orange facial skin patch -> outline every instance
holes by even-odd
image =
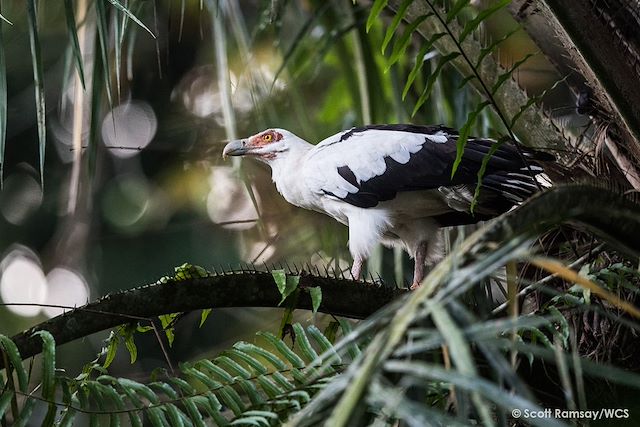
[[[269,130],[248,140],[251,146],[264,146],[276,141],[280,141],[283,137],[280,133],[273,130]]]

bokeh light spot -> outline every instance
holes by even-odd
[[[0,195],[0,211],[5,219],[10,223],[14,225],[22,225],[34,211],[38,209],[42,201],[42,192],[40,186],[36,180],[28,174],[19,172],[11,175],[4,180],[4,187]]]
[[[35,260],[25,255],[23,251],[19,250],[15,250],[7,255],[0,266],[1,273],[0,284],[0,296],[5,303],[30,303],[41,304],[45,303],[46,297],[46,280],[41,268]],[[8,310],[20,316],[29,317],[38,315],[41,310],[41,306],[14,306],[8,305]]]
[[[56,267],[48,273],[46,277],[47,283],[47,304],[73,307],[83,305],[87,302],[89,295],[89,289],[85,280],[82,276],[75,272],[63,267]],[[43,310],[47,316],[53,317],[63,313],[67,309],[52,307],[44,307]]]
[[[107,114],[102,124],[102,138],[110,153],[115,156],[125,158],[131,157],[136,155],[145,147],[149,144],[155,135],[157,128],[157,119],[153,110],[150,105],[144,102],[131,100],[133,101],[127,101],[116,107]]]
[[[104,192],[102,207],[104,217],[110,224],[116,228],[131,231],[135,231],[131,227],[139,225],[150,205],[150,198],[151,196],[149,186],[144,177],[130,175],[126,175],[112,181],[107,187]],[[137,231],[138,227],[134,227]]]
[[[237,230],[244,230],[255,226],[255,219],[259,217],[246,189],[235,175],[232,167],[213,167],[210,177],[210,185],[211,189],[207,199],[207,211],[211,220],[215,223],[220,224],[225,228]],[[258,203],[260,203],[257,193],[253,190]]]

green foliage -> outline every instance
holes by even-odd
[[[437,82],[443,79],[443,73],[449,66],[457,61],[463,64],[467,74],[462,76],[459,91],[469,82],[477,82],[477,89],[482,97],[467,115],[467,119],[462,126],[457,144],[457,157],[452,170],[453,177],[462,158],[467,139],[476,127],[477,118],[485,111],[485,107],[491,106],[500,120],[503,128],[510,139],[515,140],[512,127],[521,114],[533,105],[536,101],[527,102],[513,118],[509,120],[494,97],[507,80],[511,79],[516,70],[535,54],[528,54],[514,63],[511,67],[495,77],[494,81],[486,81],[480,70],[481,63],[490,55],[496,53],[502,43],[518,30],[511,31],[505,36],[480,47],[479,53],[474,59],[467,51],[465,41],[490,17],[508,4],[509,0],[495,2],[484,9],[475,12],[469,5],[470,1],[460,0],[450,3],[427,0],[427,13],[423,13],[416,18],[409,18],[408,13],[412,2],[406,1],[401,3],[397,13],[387,31],[382,46],[383,53],[399,27],[400,20],[412,20],[397,38],[388,62],[387,69],[401,60],[416,33],[423,37],[413,67],[407,77],[401,98],[406,99],[412,88],[421,83],[420,75],[424,67],[424,58],[434,48],[438,49],[439,56],[435,65],[428,76],[414,104],[412,116],[416,116],[430,99]],[[482,176],[485,168],[482,168],[473,203],[474,208],[480,192]],[[429,23],[427,27],[434,30],[429,34],[423,28],[423,23]],[[448,44],[438,43],[443,37],[450,39]],[[378,15],[379,11],[371,10],[370,18]],[[475,37],[472,43],[477,43],[482,37]],[[451,50],[443,50],[443,46],[453,46]],[[444,100],[438,99],[433,104],[442,104]]]
[[[74,12],[72,0],[65,0],[65,15],[68,33],[71,40],[72,51],[75,62],[75,64],[83,89],[85,89],[85,81],[82,54],[80,49]]]
[[[313,287],[309,289],[309,291],[312,301],[312,308],[313,314],[317,312],[321,304],[322,300],[322,291],[320,287]]]
[[[159,279],[157,283],[165,283],[172,282],[179,286],[180,282],[188,279],[209,277],[211,273],[204,268],[200,266],[185,263],[174,268],[174,276],[165,276]],[[184,313],[172,313],[159,316],[163,330],[171,347],[175,338],[175,325],[178,320],[181,319]],[[211,312],[211,309],[204,309],[201,313],[199,326],[202,326]],[[130,345],[135,346],[132,339],[125,341],[128,349]],[[137,329],[140,332],[147,332],[152,328],[145,328],[141,330],[139,325]],[[132,354],[132,364],[134,359]]]
[[[44,169],[46,138],[46,114],[44,82],[44,76],[42,68],[41,51],[38,27],[36,5],[35,0],[28,0],[27,5],[30,43],[34,82],[39,145],[39,160],[41,184],[44,184]]]
[[[211,421],[218,425],[238,424],[303,426],[324,423],[334,426],[405,423],[416,426],[433,419],[444,425],[473,424],[492,425],[514,409],[537,411],[543,409],[519,374],[518,365],[526,360],[532,366],[537,360],[556,365],[567,397],[572,394],[572,375],[581,380],[583,373],[594,380],[617,383],[640,390],[640,376],[606,364],[593,362],[576,354],[568,356],[563,353],[571,349],[571,325],[557,306],[550,304],[543,312],[496,318],[474,312],[461,300],[489,277],[497,274],[503,265],[517,261],[538,262],[530,247],[539,234],[554,225],[547,222],[537,227],[531,223],[532,215],[542,215],[560,223],[569,220],[582,222],[613,237],[622,227],[630,240],[640,235],[639,206],[633,201],[595,187],[573,185],[549,190],[470,236],[430,272],[420,288],[396,300],[353,328],[344,318],[330,324],[323,335],[317,326],[304,327],[294,322],[290,327],[292,346],[268,331],[258,332],[256,343],[240,342],[213,358],[181,363],[176,374],[162,373],[147,383],[111,376],[99,360],[112,357],[108,348],[76,378],[68,378],[55,368],[55,345],[49,333],[40,333],[44,350],[35,370],[26,371],[16,346],[9,338],[0,336],[4,364],[10,368],[1,380],[0,413],[7,422],[28,423],[38,402],[43,401],[49,405],[47,419],[71,426],[83,412],[95,426],[107,419],[113,425],[127,420],[133,425],[201,425]],[[619,263],[603,269],[584,269],[612,291],[634,286],[640,276],[630,265]],[[184,278],[209,274],[189,264],[176,268],[176,276],[163,278],[160,282],[175,281],[177,287]],[[611,226],[592,216],[592,211],[607,206],[614,219]],[[557,426],[563,424],[553,419],[531,419],[533,425]],[[29,390],[33,372],[42,372],[42,385]],[[592,206],[577,209],[575,201],[588,196]],[[577,307],[589,311],[593,304],[581,301]],[[615,220],[617,213],[628,216],[627,224]],[[134,327],[126,325],[120,335],[127,337]],[[286,289],[286,278],[276,273],[282,289]],[[448,399],[456,399],[455,408],[443,406]],[[638,329],[637,321],[627,323]]]
[[[375,0],[371,8],[371,11],[367,20],[366,27],[367,33],[369,31],[376,20],[381,11],[387,6],[388,0]]]
[[[103,365],[102,365],[105,369],[109,367],[115,358],[119,346],[122,341],[129,352],[131,364],[136,362],[138,353],[134,338],[135,331],[143,332],[147,331],[133,324],[127,324],[119,327],[114,331],[111,332],[109,336],[105,341],[106,347],[106,356]],[[170,345],[173,340],[173,330],[171,330],[171,339],[168,332],[167,335]]]
[[[424,104],[431,94],[437,79],[442,71],[445,65],[457,58],[461,54],[458,52],[453,52],[439,58],[436,66],[432,74],[428,78],[426,86],[420,95],[415,105],[413,110],[412,115],[415,115],[418,111]]]
[[[13,425],[28,424],[40,399],[48,405],[46,422],[72,426],[85,413],[92,425],[127,423],[134,425],[275,425],[288,420],[290,425],[310,425],[328,422],[332,425],[431,425],[506,424],[509,409],[539,409],[539,405],[510,359],[513,353],[532,364],[541,360],[560,366],[564,380],[574,374],[577,389],[582,373],[639,389],[640,377],[612,366],[561,354],[570,349],[571,325],[560,311],[568,307],[592,311],[597,296],[578,284],[554,298],[538,313],[496,319],[471,310],[461,300],[493,276],[499,276],[504,263],[530,259],[530,245],[538,236],[532,231],[551,216],[528,211],[525,223],[529,233],[511,233],[513,223],[500,219],[510,235],[496,234],[492,228],[475,234],[430,274],[422,288],[354,326],[343,318],[331,321],[323,332],[314,325],[305,328],[294,322],[293,307],[287,307],[281,329],[292,337],[292,347],[270,332],[259,332],[257,343],[239,342],[215,358],[181,363],[177,375],[165,373],[147,383],[110,376],[107,370],[123,342],[134,363],[138,354],[134,334],[153,330],[152,326],[124,325],[112,333],[103,352],[75,378],[65,377],[55,366],[55,344],[49,334],[40,332],[44,355],[27,371],[12,340],[0,336],[5,369],[0,397],[0,419]],[[531,98],[510,118],[494,99],[506,86],[513,74],[531,55],[524,57],[489,81],[479,70],[515,30],[481,48],[475,58],[464,47],[483,38],[473,36],[483,22],[509,2],[499,0],[480,12],[468,6],[469,1],[427,2],[430,10],[401,25],[414,1],[403,0],[384,33],[377,22],[388,1],[376,0],[366,22],[367,37],[342,38],[363,22],[361,9],[352,9],[353,20],[313,41],[303,37],[335,7],[325,1],[310,14],[293,43],[286,47],[280,73],[287,67],[293,76],[302,76],[312,57],[326,56],[332,67],[356,62],[369,71],[364,79],[349,65],[339,79],[331,80],[331,89],[322,101],[325,108],[348,127],[355,120],[348,115],[359,98],[375,121],[403,120],[407,115],[401,100],[413,100],[415,119],[426,122],[445,117],[450,121],[463,117],[458,144],[458,163],[470,135],[479,130],[487,131],[490,105],[497,114],[506,133],[512,137],[512,128],[543,95]],[[115,75],[119,94],[121,50],[129,19],[151,32],[124,5],[137,3],[108,0],[115,8],[107,9],[104,2],[95,2],[98,19],[93,78],[90,165],[95,165],[101,102],[104,89],[112,103],[111,72]],[[615,264],[603,269],[587,263],[582,272],[609,291],[635,288],[638,273],[627,264]],[[273,270],[272,274],[283,301],[309,291],[314,313],[322,306],[321,288],[300,286],[300,277]],[[185,263],[160,281],[178,285],[187,278],[208,277],[207,270]],[[80,76],[84,77],[71,2],[65,2],[65,10],[73,57]],[[174,327],[182,313],[159,316],[168,341],[174,342]],[[446,71],[465,63],[470,71],[460,76]],[[478,197],[488,155],[479,173],[474,199]],[[376,106],[389,104],[393,97],[395,111],[376,112]],[[421,32],[424,25],[436,23],[440,29],[427,35]],[[37,71],[37,37],[32,38],[32,58]],[[385,53],[393,41],[390,58],[382,61],[375,46]],[[552,420],[534,420],[540,425],[558,425]],[[5,73],[0,50],[0,85]],[[207,318],[211,310],[201,311],[200,326]],[[31,32],[38,36],[34,13]],[[115,45],[108,37],[113,22]],[[456,48],[441,49],[446,39]],[[504,139],[499,138],[491,149],[490,156]],[[470,92],[471,85],[479,90],[480,98]],[[567,396],[575,391],[564,381]],[[480,356],[487,364],[481,368],[476,364]],[[0,134],[5,114],[0,108]],[[418,52],[410,64],[409,52]],[[445,406],[448,400],[456,402],[454,407]]]
[[[300,277],[298,276],[287,275],[284,270],[275,270],[271,272],[280,293],[282,297],[280,305],[298,288]]]
[[[138,25],[146,31],[154,38],[157,38],[152,31],[140,20],[126,7],[116,0],[108,0],[113,6],[124,14],[128,18],[134,21]],[[121,42],[121,40],[118,41]]]
[[[446,34],[444,33],[436,33],[428,40],[422,45],[420,50],[418,54],[415,59],[415,64],[413,68],[409,74],[402,93],[402,99],[404,100],[411,87],[415,81],[418,74],[422,69],[424,64],[424,57],[432,47],[433,43]]]
[[[166,373],[147,384],[124,378],[111,377],[100,365],[90,366],[87,371],[98,373],[69,378],[55,370],[55,344],[51,335],[45,332],[39,333],[43,340],[42,367],[42,385],[37,393],[28,394],[29,376],[12,341],[6,337],[0,336],[2,348],[17,376],[19,387],[13,386],[13,373],[1,384],[0,420],[14,420],[15,425],[29,420],[35,404],[41,400],[48,402],[50,409],[47,418],[61,425],[73,425],[80,413],[88,414],[95,425],[100,425],[102,416],[107,416],[111,425],[118,425],[126,419],[133,425],[141,425],[145,418],[152,426],[205,425],[206,420],[211,420],[218,425],[271,425],[286,420],[291,413],[299,410],[343,370],[346,359],[338,358],[328,339],[315,327],[304,328],[298,324],[294,324],[296,351],[289,349],[285,343],[269,333],[258,333],[263,344],[236,343],[232,348],[215,358],[181,363],[179,377]],[[24,398],[9,411],[9,407],[17,393]],[[55,401],[57,395],[63,395],[63,401]],[[318,350],[328,356],[319,356]]]
[[[4,162],[7,121],[7,87],[6,66],[6,62],[4,50],[4,40],[2,28],[4,26],[0,21],[0,188],[3,188],[4,176]],[[2,19],[6,21],[3,17]]]
[[[404,0],[399,9],[397,13],[395,14],[391,24],[388,27],[383,40],[381,48],[381,52],[384,54],[388,45],[401,22],[408,8],[413,0]],[[374,16],[372,12],[370,18]]]
[[[112,68],[110,58],[111,45],[108,39],[109,15],[111,8],[106,8],[108,2],[115,12],[123,14],[122,24],[115,25],[115,40],[113,45],[115,53],[115,72],[119,92],[120,86],[120,55],[127,21],[131,20],[155,38],[151,31],[131,10],[128,6],[117,0],[100,0],[89,3],[95,10],[97,19],[96,28],[100,56],[100,60],[95,60],[93,74],[91,135],[89,163],[90,177],[95,169],[95,152],[96,130],[101,123],[99,109],[103,83],[106,89],[109,105],[113,105],[110,72]],[[35,0],[27,0],[26,5],[27,26],[30,44],[30,54],[33,71],[38,141],[39,170],[41,183],[44,187],[44,173],[47,136],[46,106],[42,50],[48,47],[41,44],[41,29],[39,23],[39,3]],[[64,0],[63,10],[73,60],[83,88],[85,90],[85,69],[79,43],[76,18],[74,11],[74,3],[70,0]],[[3,178],[7,115],[6,67],[4,53],[5,44],[2,34],[0,34],[0,186]],[[9,25],[13,25],[6,17],[0,14],[0,19]],[[131,2],[132,5],[139,2]]]
[[[212,311],[212,309],[204,309],[203,311],[202,309],[201,316],[199,326],[202,327],[205,322]]]
[[[404,55],[411,41],[411,37],[420,24],[432,15],[426,14],[418,17],[408,26],[394,44],[387,68],[387,69],[400,60]]]
[[[471,20],[465,23],[463,30],[460,35],[458,39],[459,43],[461,43],[471,34],[488,18],[495,13],[509,4],[512,0],[499,0],[490,5],[486,8],[482,10]],[[450,22],[453,18],[447,20]]]

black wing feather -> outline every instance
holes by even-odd
[[[353,134],[374,130],[382,130],[418,133],[430,136],[438,133],[449,137],[445,143],[436,143],[427,139],[421,150],[411,155],[407,163],[402,164],[389,157],[384,158],[386,169],[383,174],[358,184],[354,173],[346,166],[338,167],[338,173],[346,180],[358,188],[357,193],[350,193],[341,200],[359,207],[367,208],[376,206],[379,202],[393,199],[398,192],[434,189],[444,186],[467,185],[475,187],[477,180],[477,175],[483,160],[496,141],[470,137],[467,142],[462,158],[455,175],[451,179],[451,173],[457,150],[456,144],[458,135],[454,130],[441,126],[393,125],[373,125],[368,127],[354,128],[342,135],[339,142],[347,141]],[[519,201],[523,200],[535,192],[538,186],[533,175],[543,172],[536,160],[548,161],[554,158],[550,155],[522,148],[522,155],[511,142],[504,142],[489,159],[483,179],[483,190],[496,194],[491,199],[497,212],[505,211]]]

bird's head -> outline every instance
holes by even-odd
[[[223,153],[223,157],[230,156],[253,156],[266,163],[270,163],[278,158],[285,156],[291,149],[299,145],[301,141],[306,144],[306,142],[287,130],[274,128],[263,131],[250,137],[229,142],[224,148]]]

